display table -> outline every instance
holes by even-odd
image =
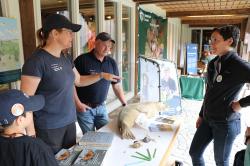
[[[180,83],[181,93],[182,97],[191,99],[202,100],[204,98],[205,88],[205,79],[200,77],[186,76],[181,76],[180,79]]]
[[[118,131],[117,122],[117,118],[113,118],[108,125],[100,129],[99,131],[111,132],[115,134],[112,144],[105,156],[103,163],[103,166],[129,166],[133,165],[142,166],[148,165],[157,166],[165,166],[177,136],[178,130],[179,132],[180,122],[176,121],[173,126],[173,131],[148,132],[148,135],[155,140],[148,143],[142,143],[142,147],[136,149],[131,147],[134,141],[134,140],[121,139],[120,135]],[[155,157],[151,161],[147,161],[132,157],[130,155],[139,155],[135,153],[138,152],[143,154],[147,154],[147,150],[148,148],[152,156],[153,152],[154,153],[155,148],[156,150]],[[145,129],[138,127],[134,127],[132,130],[137,140],[143,139],[147,133]]]

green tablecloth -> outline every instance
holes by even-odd
[[[205,79],[203,78],[197,77],[185,76],[181,76],[180,79],[180,83],[181,93],[182,97],[191,99],[202,100],[204,98],[205,86]]]

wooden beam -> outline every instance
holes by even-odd
[[[23,1],[19,1],[20,16],[21,20],[22,36],[23,47],[24,55],[24,59],[27,60],[32,54],[36,47],[36,38],[35,25],[34,14],[33,1],[27,0],[21,0]]]
[[[250,11],[250,8],[245,8],[247,9],[239,9],[223,10],[214,10],[198,11],[191,11],[175,12],[166,12],[166,16],[169,17],[175,17],[190,16],[194,16],[211,15],[249,15]],[[163,7],[162,7],[163,9],[165,8]]]
[[[224,24],[220,23],[222,24],[189,24],[189,27],[214,27],[212,28],[216,27],[220,27],[228,25],[239,25],[237,24]]]
[[[133,0],[135,3],[140,4],[153,4],[162,3],[169,2],[173,2],[184,1],[182,0]],[[184,0],[187,1],[193,1],[191,0]]]
[[[211,19],[207,20],[203,19],[205,20],[182,20],[181,23],[184,24],[189,24],[191,26],[210,26],[210,28],[212,24],[213,26],[215,25],[219,26],[221,25],[236,24],[241,24],[244,19],[223,19],[225,20],[221,19],[220,20],[218,19]]]

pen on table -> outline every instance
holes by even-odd
[[[147,151],[149,159],[151,160],[151,155],[148,148],[147,147]]]
[[[157,148],[156,150],[156,148],[154,149],[153,158],[155,157],[155,156]]]
[[[150,158],[149,157],[142,154],[138,152],[135,152],[148,160],[150,160]]]
[[[147,158],[140,157],[132,155],[130,156],[133,157],[144,160],[149,161],[151,161]]]

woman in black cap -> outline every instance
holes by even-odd
[[[37,36],[40,42],[40,44],[33,54],[25,63],[22,70],[21,85],[21,89],[29,95],[40,94],[45,95],[45,106],[40,112],[34,113],[34,124],[31,124],[27,130],[27,134],[39,137],[45,141],[52,149],[55,154],[62,148],[68,148],[76,143],[76,129],[75,125],[76,117],[76,110],[74,100],[74,96],[75,92],[74,85],[79,86],[85,86],[94,83],[102,78],[112,81],[119,79],[120,78],[108,73],[101,73],[85,76],[80,76],[73,63],[73,58],[67,54],[65,50],[69,49],[72,45],[73,33],[79,31],[82,25],[74,24],[68,20],[65,16],[57,14],[51,14],[46,19],[42,28],[37,31]]]

